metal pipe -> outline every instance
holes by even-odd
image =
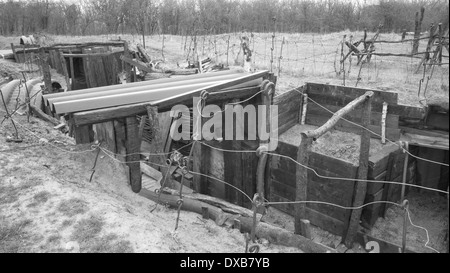
[[[219,81],[224,80],[230,80],[242,76],[239,74],[231,74],[215,77],[210,77],[203,79],[192,79],[180,82],[180,81],[156,84],[152,81],[147,81],[145,85],[141,86],[121,85],[123,88],[107,89],[103,91],[89,92],[91,90],[89,89],[81,91],[74,91],[65,93],[57,97],[48,98],[47,95],[46,106],[56,102],[60,102],[64,101],[80,99],[85,98],[91,98],[101,96],[108,96],[121,93],[136,92],[140,91],[144,92],[161,88],[176,87],[182,85],[187,85],[197,83],[210,83]],[[115,85],[109,87],[116,87]]]
[[[227,75],[234,74],[238,74],[239,72],[235,70],[228,70],[224,71],[210,73],[200,74],[170,78],[161,79],[149,81],[136,82],[132,83],[112,85],[92,88],[84,89],[73,91],[71,93],[83,94],[88,93],[98,92],[112,90],[121,89],[129,87],[136,87],[161,84],[175,82],[191,80],[202,79]],[[45,100],[50,98],[54,98],[67,95],[68,94],[57,93],[52,94],[45,95]]]
[[[166,99],[167,97],[179,95],[193,90],[197,90],[216,84],[220,84],[228,81],[220,81],[218,82],[201,83],[175,88],[171,87],[158,89],[145,92],[140,92],[124,93],[107,96],[88,98],[53,103],[53,111],[58,114],[69,113],[97,109],[144,102],[153,102],[151,101]],[[237,88],[242,87],[246,87],[259,84],[254,81],[249,81],[249,82],[235,86]]]
[[[52,109],[55,113],[69,113],[88,110],[135,103],[152,101],[165,98],[168,96],[176,95],[185,92],[199,88],[205,87],[213,83],[220,83],[225,81],[218,81],[220,82],[197,83],[180,87],[166,87],[153,90],[145,91],[120,92],[118,93],[108,95],[91,97],[83,97],[71,100],[67,100],[51,103]]]

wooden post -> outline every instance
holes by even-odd
[[[413,45],[412,54],[418,53],[420,35],[421,29],[421,25],[424,17],[424,13],[425,9],[423,6],[420,11],[420,20],[419,17],[419,12],[416,12],[415,19],[415,26],[414,41]],[[431,36],[431,33],[430,34]]]
[[[405,190],[407,181],[408,171],[408,166],[409,156],[408,152],[409,148],[408,142],[404,142],[405,146],[404,145],[405,153],[405,157],[403,173],[402,185],[401,192],[401,197],[400,201],[403,202],[405,195]]]
[[[358,174],[357,179],[367,180],[368,176],[369,162],[370,140],[370,132],[362,128],[361,137],[360,154],[359,161]],[[354,209],[351,214],[350,220],[348,223],[348,227],[345,233],[345,238],[344,240],[346,247],[351,248],[356,237],[359,227],[359,222],[361,217],[362,209]],[[356,182],[355,194],[353,203],[353,207],[357,207],[361,206],[364,202],[367,186],[367,182]],[[371,103],[372,97],[367,97],[363,105],[362,125],[366,128],[370,125],[371,111]]]
[[[126,118],[126,154],[127,152],[126,161],[129,168],[129,174],[131,187],[134,193],[138,193],[140,192],[142,184],[141,172],[140,167],[140,145],[138,127],[138,123],[136,117],[132,116]]]
[[[13,53],[15,59],[18,64],[20,62],[18,58],[18,55],[17,54],[13,43],[11,43],[11,49]]]
[[[69,90],[73,90],[74,88],[75,77],[74,70],[74,66],[73,57],[71,57],[70,56],[69,61],[71,76],[71,89]]]
[[[124,66],[123,66],[125,69],[127,79],[126,77],[127,84],[131,82],[131,75],[132,71],[131,65],[127,64],[129,63],[124,63]],[[124,41],[124,56],[128,58],[131,58],[128,46],[128,42]]]
[[[47,56],[43,47],[39,49],[39,54],[40,64],[42,68],[45,86],[44,94],[47,94],[52,92],[52,88],[51,77],[50,68],[47,60]]]
[[[65,58],[60,50],[58,50],[58,54],[60,58],[60,62],[61,64],[63,73],[66,81],[67,91],[70,91],[71,89],[71,87],[68,73],[67,69],[67,65],[65,59]]]
[[[307,199],[308,170],[304,167],[297,165],[296,168],[296,196],[295,201],[306,201]],[[309,151],[312,144],[313,139],[308,137],[303,132],[301,135],[301,142],[298,148],[297,155],[297,161],[304,166],[308,166],[309,156]],[[308,231],[304,230],[305,225],[302,225],[302,220],[306,219],[306,211],[304,202],[299,204],[295,204],[295,233],[300,235],[305,236]]]

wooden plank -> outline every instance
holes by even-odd
[[[409,145],[413,145],[430,148],[437,149],[445,150],[449,151],[449,139],[448,135],[444,137],[430,136],[419,135],[419,134],[404,133],[403,136],[403,140],[408,141]]]
[[[390,154],[388,162],[388,166],[386,176],[386,181],[393,181],[394,177],[393,173],[394,169],[393,167],[396,161],[397,161],[397,157],[400,155],[401,151],[400,150]],[[384,186],[384,190],[382,196],[382,200],[387,200],[388,198],[389,189],[391,185],[392,184],[385,184]],[[384,218],[385,214],[387,208],[386,204],[381,204],[380,211],[380,216]]]
[[[136,105],[129,105],[114,107],[107,108],[103,109],[93,110],[75,113],[73,115],[74,123],[77,125],[83,125],[97,123],[111,120],[124,118],[130,116],[146,114],[147,111],[146,106],[149,103],[143,103]]]
[[[135,61],[130,58],[126,57],[122,55],[120,58],[123,61],[128,64],[138,68],[138,69],[149,73],[153,73],[154,72],[151,68],[146,66],[142,63]]]
[[[301,134],[301,142],[297,150],[297,154],[296,161],[303,165],[301,166],[297,165],[296,170],[296,190],[295,201],[307,201],[308,177],[308,170],[304,166],[307,166],[309,162],[309,156],[310,148],[312,144],[312,138],[308,138],[305,134]],[[302,229],[301,220],[307,219],[305,209],[306,207],[304,203],[299,203],[301,204],[296,204],[295,223],[295,234],[305,235],[306,231]]]
[[[367,186],[367,194],[374,194],[380,190],[383,186],[385,184],[381,183],[371,183],[369,182]],[[377,176],[372,179],[370,178],[367,179],[371,180],[382,181],[386,180],[386,177],[387,171],[384,171]]]
[[[389,104],[388,110],[388,114],[398,115],[400,121],[410,119],[419,119],[419,120],[424,118],[426,113],[423,108],[405,105],[397,104]],[[309,98],[322,105],[329,105],[342,107],[352,101],[352,99],[348,97],[336,97],[327,95],[317,94],[308,94]],[[381,113],[382,111],[383,104],[375,102],[373,104],[372,111]]]
[[[289,185],[278,181],[274,179],[272,179],[271,178],[270,185],[271,192],[275,194],[288,200],[293,201],[295,200],[295,187],[293,187]]]
[[[385,145],[382,149],[375,154],[372,155],[369,159],[369,171],[368,175],[369,179],[378,180],[373,178],[377,176],[381,173],[386,171],[388,165],[389,157],[390,154],[399,150],[400,148],[399,146],[395,145]]]
[[[365,94],[366,92],[371,91],[374,93],[373,100],[374,103],[381,103],[386,102],[394,105],[398,103],[398,93],[371,89],[359,88],[343,86],[316,83],[312,83],[308,82],[307,84],[306,82],[308,95],[316,94],[342,98],[348,98],[352,99],[352,100]]]
[[[306,216],[309,221],[314,225],[319,227],[336,235],[342,235],[344,231],[344,222],[338,220],[334,218],[319,212],[307,207],[306,210]]]
[[[381,207],[381,203],[377,203],[379,204],[374,204],[364,207],[362,212],[361,219],[363,221],[363,225],[367,228],[371,228],[375,223],[379,216],[379,214]],[[366,195],[364,203],[368,204],[366,203],[381,201],[382,199],[383,192],[383,188],[382,187],[379,191],[374,194],[368,194]]]
[[[294,204],[290,203],[285,203],[281,204],[276,204],[272,205],[273,207],[282,211],[286,213],[291,216],[294,216],[295,214],[295,208]],[[276,193],[271,193],[269,201],[272,202],[290,202],[292,201],[277,195]]]
[[[93,141],[93,136],[92,125],[85,125],[83,126],[76,126],[74,132],[74,137],[77,145],[78,144],[85,144],[89,143]]]
[[[306,136],[313,138],[317,138],[323,135],[337,124],[337,122],[342,121],[342,117],[354,110],[357,107],[362,104],[370,98],[371,100],[374,92],[368,91],[363,95],[355,99],[333,114],[333,116],[329,119],[322,125],[319,128],[305,132]],[[370,120],[367,120],[367,126],[370,122]]]
[[[369,163],[370,141],[370,133],[366,130],[361,130],[361,136],[360,153],[357,178],[361,180],[367,180],[368,176]],[[350,221],[348,223],[348,229],[346,229],[345,238],[345,244],[348,248],[352,247],[359,227],[359,222],[361,217],[362,209],[355,209],[351,211]],[[357,181],[355,188],[355,194],[353,203],[353,207],[357,207],[361,206],[364,202],[367,186],[367,182]],[[362,125],[366,127],[370,123],[371,109],[371,103],[373,98],[368,98],[364,103],[364,109],[363,116]]]
[[[225,181],[243,190],[242,165],[242,156],[238,153],[224,152],[224,175]],[[225,200],[231,203],[236,204],[243,204],[243,196],[234,190],[229,187],[225,187]],[[241,150],[240,141],[233,141],[224,141],[223,144],[224,149],[231,150]]]
[[[125,162],[126,158],[125,159],[126,151],[126,132],[125,123],[126,123],[124,119],[113,120],[114,131],[114,135],[116,146],[116,150],[117,154],[116,156],[119,161],[124,162]]]
[[[167,153],[165,146],[169,137],[170,127],[172,120],[169,112],[159,113],[157,107],[148,106],[147,110],[150,126],[153,131],[153,138],[150,144],[149,152],[153,154],[161,154],[159,155],[155,155],[150,157],[149,161],[161,165],[166,165],[166,160],[168,156],[161,153]]]
[[[225,191],[228,186],[221,182],[224,180],[224,165],[223,152],[213,148],[207,147],[209,150],[208,154],[209,158],[202,158],[201,174],[208,174],[211,178],[205,178],[204,182],[204,186],[206,190],[204,193],[217,198],[225,199]],[[203,163],[208,159],[208,165]]]
[[[281,93],[283,94],[278,95],[273,98],[273,105],[282,105],[292,100],[301,100],[301,94],[299,94],[297,90],[301,89],[300,88],[296,88],[291,90]]]
[[[256,191],[256,170],[257,158],[254,153],[241,153],[242,159],[241,158],[242,168],[242,183],[243,187],[242,190],[252,199]],[[251,208],[251,202],[247,198],[243,198],[242,206],[247,208]]]
[[[127,154],[126,158],[127,164],[129,168],[129,173],[131,188],[133,192],[137,193],[141,192],[142,182],[140,166],[140,144],[138,136],[138,123],[136,117],[127,117],[126,120],[126,150]]]
[[[314,169],[315,169],[318,174],[323,176],[340,177],[355,177],[356,173],[357,167],[351,163],[335,158],[330,157],[320,154],[314,152],[310,152],[309,166]],[[273,156],[271,161],[271,167],[274,171],[272,177],[279,181],[285,181],[285,179],[292,179],[294,176],[297,164],[290,160],[286,158],[275,156]],[[285,149],[281,149],[274,152],[282,154],[286,156],[290,156],[291,155],[281,152]],[[315,174],[311,173],[312,177],[318,180],[320,179]],[[294,183],[288,181],[292,180],[286,180],[286,183],[291,183],[294,187]],[[294,149],[295,152],[298,149]]]

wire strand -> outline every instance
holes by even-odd
[[[399,146],[402,151],[407,153],[411,156],[417,159],[444,166],[449,167],[449,164],[439,162],[423,158],[412,154],[401,146],[400,144],[387,138],[384,138],[389,142]],[[379,137],[383,137],[381,135],[361,125],[354,122],[348,120],[342,117],[341,118],[341,119],[346,121],[367,131]],[[335,114],[335,113],[319,103],[312,99],[308,96],[307,98],[311,101],[317,105],[330,113]],[[296,91],[303,96],[303,94],[299,91],[295,89],[294,90]]]

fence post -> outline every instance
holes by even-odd
[[[412,54],[416,54],[418,52],[420,35],[422,22],[423,21],[425,8],[423,7],[421,7],[420,14],[420,20],[419,17],[419,12],[416,12],[415,19],[415,27],[414,40],[413,45]]]

